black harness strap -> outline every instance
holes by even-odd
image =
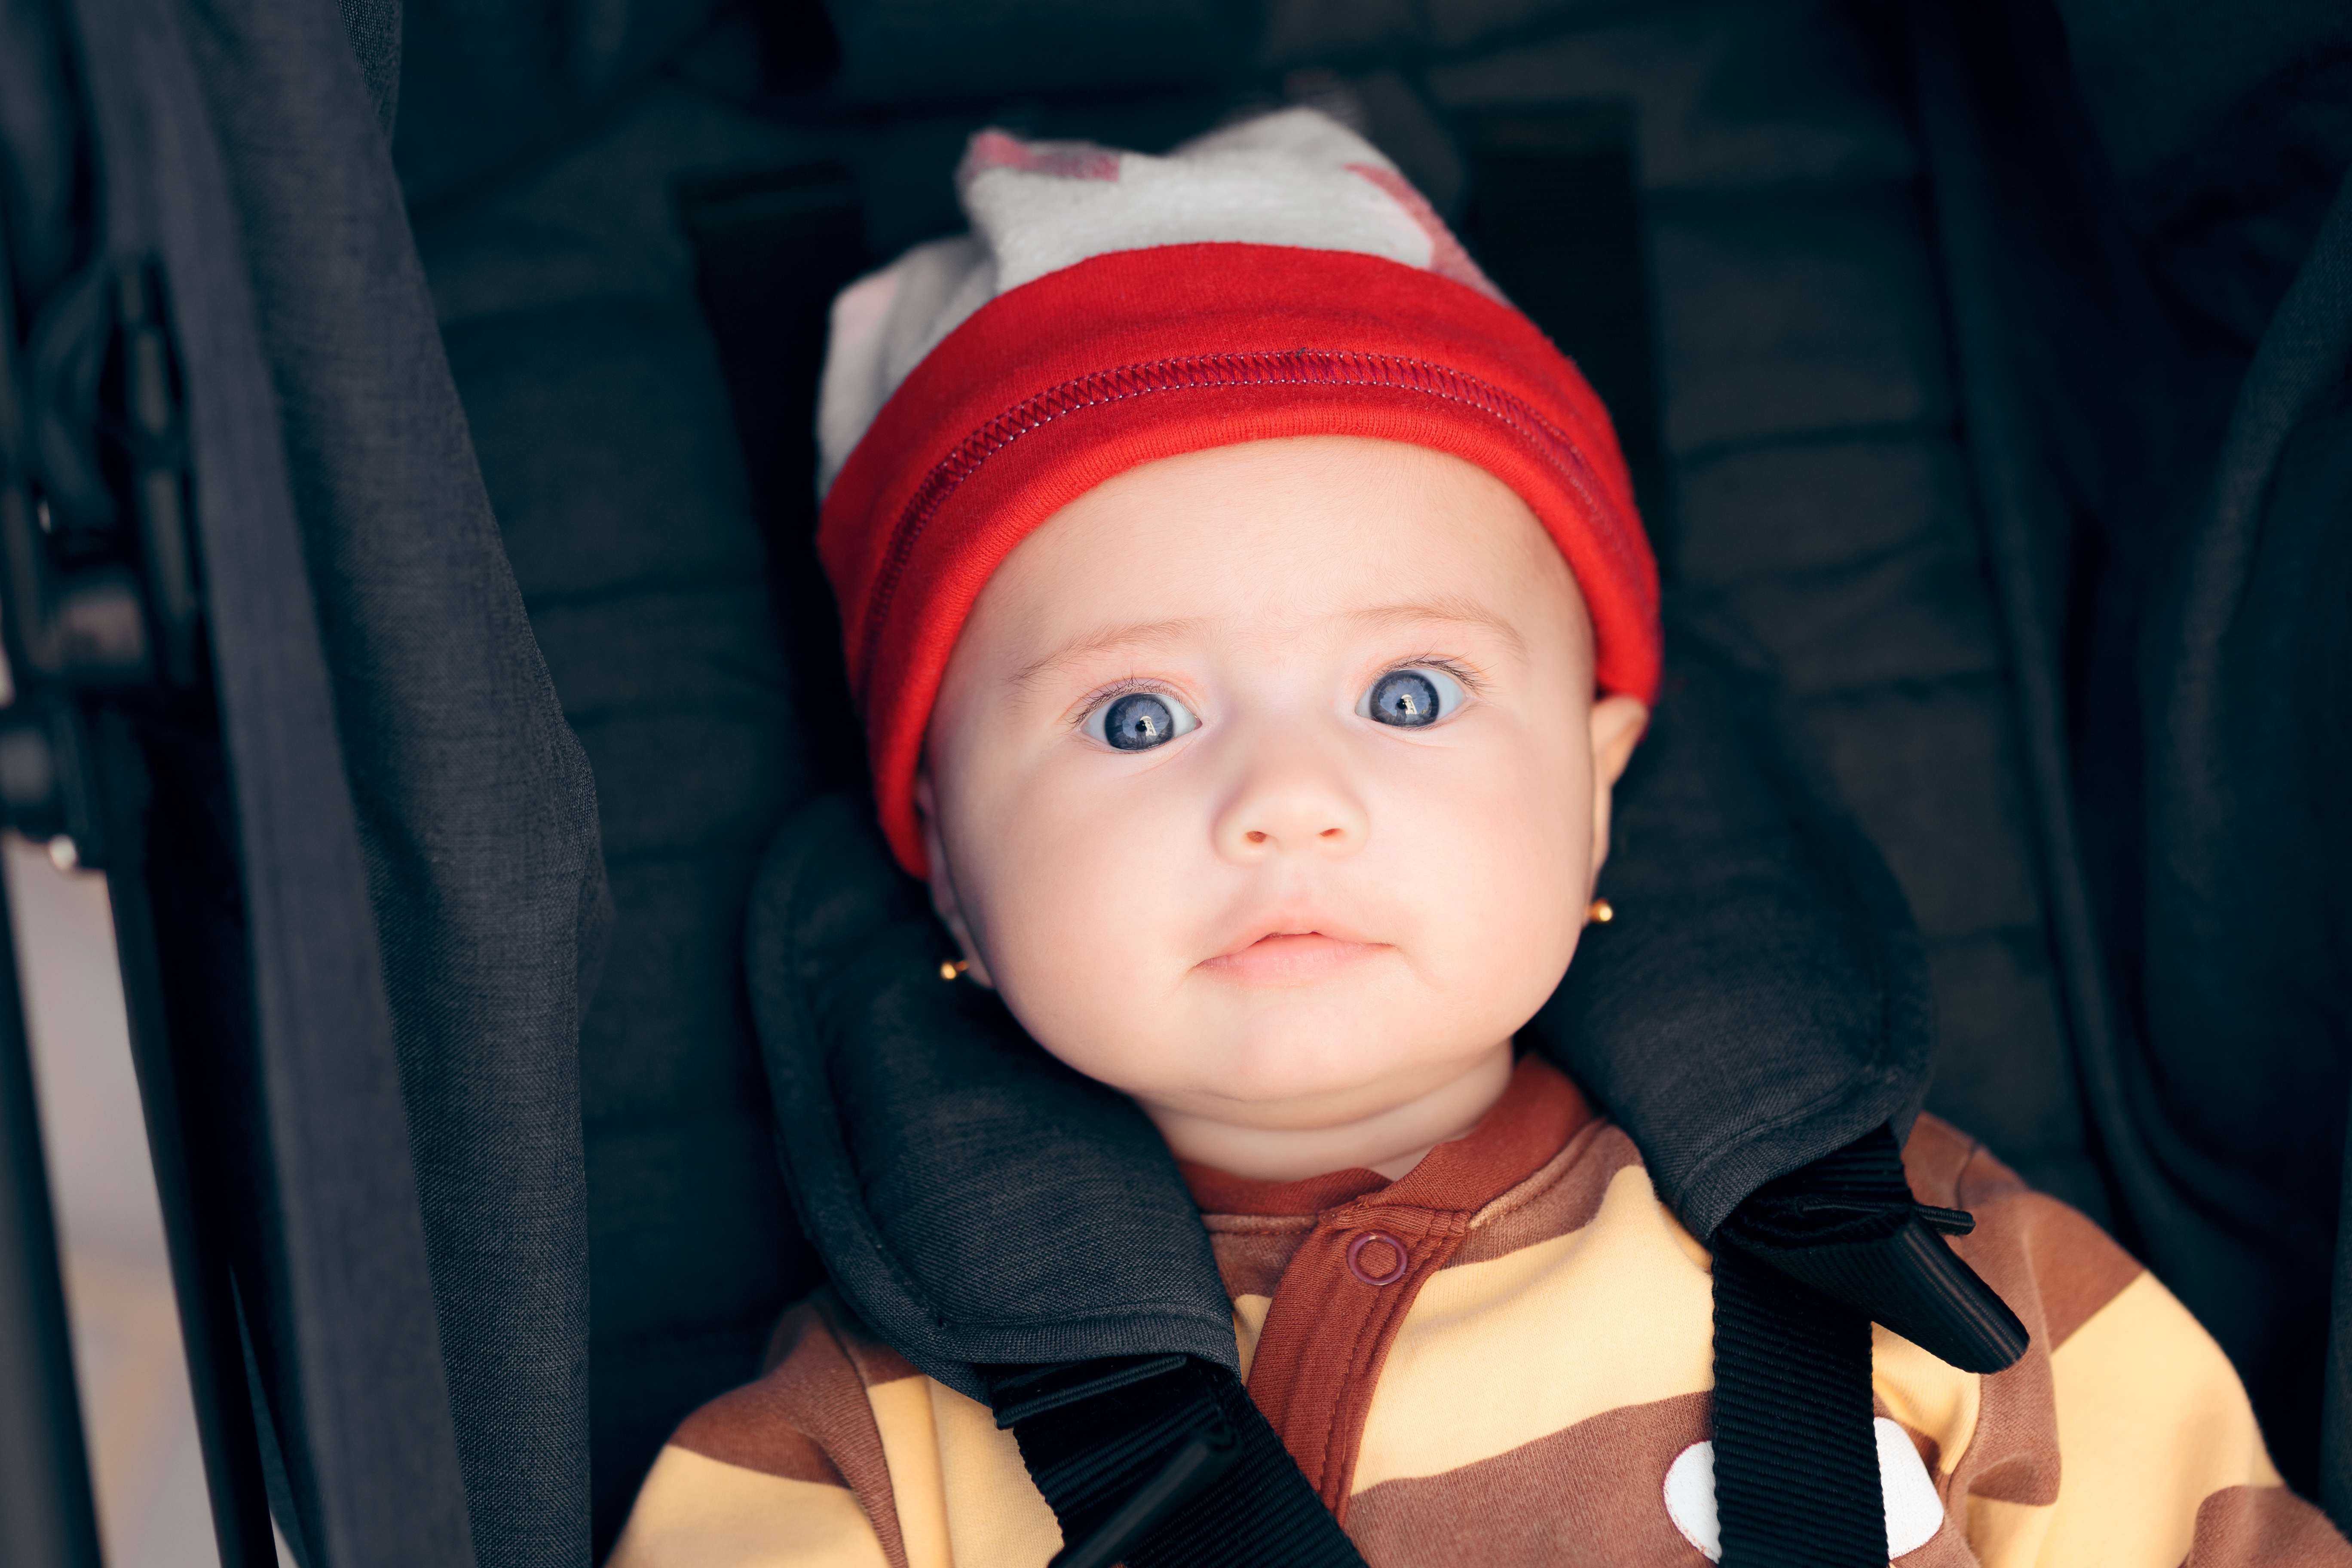
[[[1717,1229],[1715,1259],[1715,1480],[1727,1568],[1878,1568],[1887,1561],[1882,1489],[1872,1422],[1871,1326],[1874,1320],[1961,1370],[1989,1374],[2015,1363],[2029,1342],[2017,1317],[1941,1238],[1973,1229],[1971,1215],[1915,1202],[1890,1129],[1883,1126],[1847,1146],[1758,1190]]]
[[[1119,1357],[1050,1367],[982,1367],[1001,1426],[1013,1430],[1032,1478],[1056,1514],[1066,1543],[1050,1568],[1361,1568],[1362,1559],[1232,1373],[1194,1357]]]
[[[1460,237],[1491,279],[1571,358],[1606,404],[1632,477],[1644,523],[1663,567],[1671,565],[1671,488],[1664,440],[1655,316],[1632,103],[1621,99],[1594,99],[1520,110],[1488,110],[1463,117],[1460,127],[1471,188]]]
[[[793,721],[801,735],[799,753],[817,788],[862,789],[865,752],[842,660],[838,615],[815,552],[817,455],[814,436],[818,388],[833,296],[871,265],[857,186],[848,170],[827,163],[797,164],[678,179],[671,193],[680,228],[696,247],[698,293],[726,377],[752,494],[767,544],[780,626],[795,671]]]
[[[1912,1201],[1891,1131],[1884,1127],[1750,1195],[1716,1232],[1715,1477],[1725,1562],[1732,1568],[1876,1568],[1887,1561],[1884,1510],[1872,1419],[1871,1323],[1877,1321],[1964,1370],[1991,1372],[2014,1362],[2026,1335],[2012,1314],[1934,1232],[1969,1227],[1968,1215],[1925,1210]],[[1595,100],[1471,116],[1462,125],[1473,190],[1463,237],[1491,279],[1578,363],[1611,409],[1662,566],[1673,557],[1654,310],[1632,106]]]
[[[1725,1564],[1732,1568],[1883,1568],[1888,1558],[1873,1422],[1870,1319],[1728,1245],[1715,1255],[1715,1386],[1713,1405],[1716,1495]]]

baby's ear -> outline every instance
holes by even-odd
[[[1633,751],[1646,728],[1650,710],[1635,698],[1620,694],[1601,698],[1594,703],[1591,718],[1592,743],[1598,783],[1612,787],[1629,763]]]
[[[1591,714],[1591,738],[1594,769],[1593,823],[1594,835],[1591,863],[1591,874],[1596,879],[1609,847],[1613,786],[1622,773],[1647,723],[1649,712],[1645,705],[1632,697],[1620,694],[1601,698],[1593,704]]]
[[[926,876],[934,909],[956,942],[968,967],[964,976],[993,990],[992,983],[973,941],[961,910],[939,829],[935,789],[925,763],[919,764],[913,793],[920,827],[926,860]]]

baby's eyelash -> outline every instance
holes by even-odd
[[[1065,722],[1067,727],[1075,729],[1082,727],[1091,714],[1107,702],[1133,692],[1166,693],[1171,696],[1180,696],[1164,682],[1131,676],[1113,681],[1097,689],[1082,699],[1066,714]]]
[[[1486,683],[1483,675],[1474,668],[1453,657],[1438,655],[1422,655],[1393,661],[1385,667],[1390,669],[1418,668],[1435,668],[1452,677],[1468,690],[1474,693],[1483,691]]]

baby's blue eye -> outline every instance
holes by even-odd
[[[1130,752],[1152,749],[1197,727],[1199,721],[1181,701],[1166,693],[1152,691],[1130,691],[1105,702],[1089,714],[1085,727],[1088,732],[1115,749]]]
[[[1465,699],[1461,684],[1446,672],[1428,666],[1389,670],[1375,680],[1360,701],[1357,712],[1382,723],[1401,727],[1423,727],[1434,723],[1456,711]]]

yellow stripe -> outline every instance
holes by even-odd
[[[1874,1386],[1895,1420],[1934,1439],[1938,1447],[1938,1471],[1949,1475],[1970,1443],[1979,1415],[1980,1377],[1960,1371],[1880,1325],[1873,1324]]]
[[[1444,1269],[1425,1283],[1399,1332],[1372,1398],[1352,1487],[1357,1493],[1391,1479],[1439,1474],[1507,1452],[1607,1411],[1711,1389],[1712,1293],[1704,1256],[1656,1197],[1645,1170],[1630,1166],[1615,1173],[1594,1219],[1573,1233],[1488,1261]]]
[[[1245,1384],[1272,1305],[1272,1297],[1264,1295],[1244,1294],[1234,1299],[1233,1302],[1241,1380]]]
[[[1013,1433],[997,1428],[992,1410],[941,1384],[925,1378],[929,1390],[945,1490],[945,1513],[955,1561],[977,1568],[1041,1568],[1061,1547],[1061,1536],[1055,1517],[1030,1478]]]
[[[927,1377],[913,1376],[868,1386],[866,1391],[878,1429],[909,1568],[954,1568],[939,1443]]]
[[[2105,1568],[2178,1568],[2192,1544],[2197,1510],[2206,1497],[2225,1487],[2281,1485],[2234,1370],[2217,1344],[2152,1275],[2143,1274],[2090,1318],[2052,1357],[2056,1421],[2063,1463],[2056,1516],[2038,1561],[2050,1563],[2099,1563]]]
[[[2030,1568],[2044,1559],[2043,1549],[2058,1512],[2056,1504],[2032,1505],[1970,1495],[1966,1500],[1968,1542],[1983,1568]]]
[[[658,1456],[609,1562],[609,1568],[887,1568],[880,1542],[852,1492],[842,1487],[770,1476],[670,1446]]]

